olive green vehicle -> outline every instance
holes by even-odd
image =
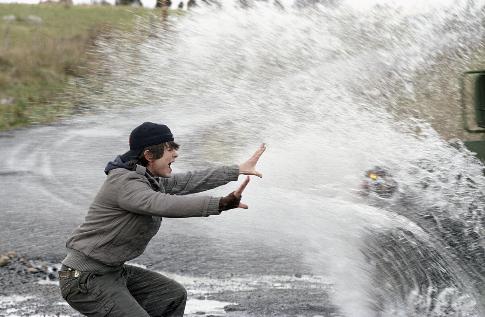
[[[475,152],[477,157],[481,160],[485,162],[485,70],[473,70],[463,73],[461,80],[461,109],[462,113],[464,144],[470,151]]]

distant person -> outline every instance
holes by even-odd
[[[107,177],[90,207],[84,222],[73,233],[67,242],[67,255],[59,273],[61,294],[71,307],[88,316],[122,316],[131,317],[154,316],[183,316],[187,297],[186,289],[178,283],[160,274],[142,268],[124,264],[142,254],[150,240],[158,231],[163,217],[178,218],[218,215],[223,211],[235,208],[249,208],[241,202],[241,195],[249,181],[248,175],[237,190],[224,197],[201,196],[192,194],[208,190],[238,179],[239,174],[262,176],[256,169],[256,164],[265,150],[264,144],[245,162],[239,165],[224,166],[180,174],[172,174],[171,164],[177,159],[179,145],[175,142],[170,129],[165,125],[146,122],[132,130],[129,141],[131,150],[109,162],[105,169]]]

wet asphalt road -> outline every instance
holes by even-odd
[[[64,243],[71,231],[82,222],[91,201],[105,178],[103,171],[105,164],[117,154],[124,151],[125,135],[131,130],[119,124],[110,127],[99,125],[103,118],[91,121],[85,119],[52,126],[37,127],[0,133],[0,147],[4,158],[0,163],[0,221],[3,225],[0,233],[1,251],[13,250],[33,256],[62,256],[64,252]],[[290,274],[304,269],[299,262],[299,242],[288,236],[272,236],[272,227],[277,225],[277,220],[259,222],[261,210],[254,206],[250,212],[239,210],[216,217],[184,219],[164,219],[160,232],[153,240],[140,260],[159,269],[172,271],[192,269],[194,273],[207,273],[213,270],[219,271],[227,267],[229,273],[263,274],[269,271],[279,274]],[[203,166],[201,162],[190,162],[181,160],[179,170]],[[234,188],[233,184],[213,194],[219,195]],[[183,264],[178,260],[176,254],[182,254]],[[202,266],[196,264],[202,259],[206,265]],[[268,271],[268,265],[274,267]],[[256,262],[262,265],[252,265]]]
[[[64,244],[69,234],[82,220],[92,199],[104,179],[103,168],[107,161],[123,151],[129,123],[121,120],[109,126],[102,124],[103,118],[86,117],[55,125],[29,128],[0,133],[0,148],[4,158],[0,163],[0,253],[12,250],[30,259],[40,258],[54,263],[62,260],[65,253]],[[274,235],[277,221],[269,219],[259,222],[261,209],[253,208],[251,212],[237,211],[217,217],[198,219],[165,219],[158,235],[152,240],[145,253],[134,261],[151,269],[181,276],[207,277],[221,281],[243,278],[242,284],[250,284],[261,277],[276,276],[291,278],[303,275],[311,276],[311,269],[302,260],[301,242],[290,235]],[[210,298],[243,304],[246,310],[229,313],[235,316],[294,315],[312,316],[317,315],[336,316],[336,309],[328,303],[328,287],[322,284],[306,283],[303,279],[296,288],[272,287],[280,282],[265,283],[250,290],[217,288],[204,294],[205,298]],[[62,302],[54,285],[39,286],[36,279],[21,277],[4,270],[1,277],[7,284],[2,289],[0,295],[21,294],[38,298],[29,304],[23,303],[19,307],[34,307],[33,311],[44,314],[73,313],[68,307],[53,304]],[[201,167],[204,163],[180,160],[179,169]],[[187,155],[193,157],[198,153],[186,150]],[[232,190],[229,186],[220,191]]]

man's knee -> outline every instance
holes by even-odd
[[[174,281],[173,282],[170,304],[169,302],[166,310],[164,316],[169,316],[174,317],[183,316],[187,299],[187,292],[185,288],[180,284]]]
[[[179,301],[180,302],[184,302],[184,304],[187,299],[187,292],[185,288],[180,284],[176,282],[174,282],[174,297],[176,297]]]
[[[184,311],[187,298],[187,292],[185,288],[180,284],[173,280],[168,283],[166,283],[162,286],[156,290],[154,289],[149,296],[144,306],[151,316],[160,316],[183,316]]]

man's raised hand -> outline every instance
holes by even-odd
[[[241,203],[240,201],[242,197],[242,193],[246,187],[250,180],[250,178],[248,175],[240,186],[234,193],[235,197],[239,199],[239,203],[238,208],[248,209],[248,205]]]
[[[263,174],[257,171],[256,170],[256,166],[258,162],[259,159],[266,149],[266,145],[263,143],[249,159],[243,163],[239,165],[239,172],[240,174],[249,175],[253,175],[257,176],[261,178]]]
[[[231,209],[238,208],[248,209],[248,205],[241,203],[242,193],[251,179],[248,175],[243,182],[236,191],[232,192],[228,195],[224,197],[221,198],[219,204],[219,210],[222,211]]]

